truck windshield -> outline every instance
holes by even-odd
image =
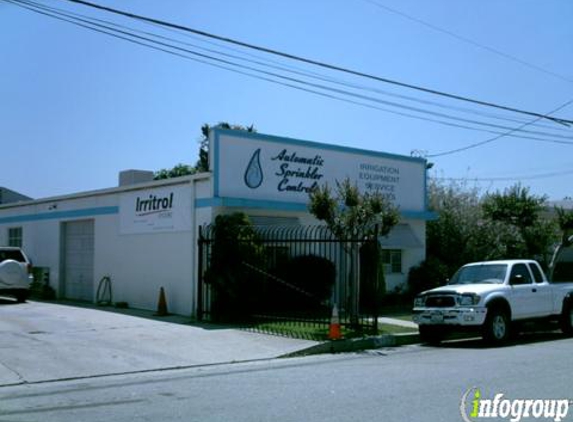
[[[452,285],[467,284],[476,284],[487,283],[491,284],[496,283],[501,284],[505,280],[505,276],[508,268],[507,264],[487,264],[483,265],[475,265],[463,267],[457,271],[448,284]]]

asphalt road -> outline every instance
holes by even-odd
[[[411,346],[351,354],[327,355],[134,374],[119,376],[87,378],[75,381],[34,383],[0,388],[0,421],[158,421],[294,421],[386,421],[447,422],[462,421],[460,403],[465,392],[474,387],[479,387],[483,398],[491,398],[499,392],[512,399],[573,399],[572,363],[573,339],[565,339],[557,333],[525,335],[516,343],[502,348],[486,348],[478,341],[462,341],[447,343],[441,347]],[[573,408],[562,420],[573,421]],[[509,419],[481,418],[488,421]]]

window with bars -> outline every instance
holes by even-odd
[[[384,272],[387,274],[402,273],[402,251],[398,249],[382,249],[382,261],[384,268]]]
[[[22,227],[15,227],[13,228],[9,228],[8,231],[8,246],[17,247],[22,247]]]

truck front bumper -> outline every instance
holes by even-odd
[[[453,308],[413,308],[413,321],[419,325],[436,325],[459,326],[481,326],[485,321],[487,312],[487,308],[483,307],[457,307]]]

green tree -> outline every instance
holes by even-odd
[[[536,258],[547,267],[547,255],[553,241],[555,229],[552,221],[540,217],[545,208],[547,196],[538,196],[531,194],[529,188],[517,184],[507,189],[502,193],[498,192],[486,195],[483,200],[482,207],[485,217],[493,222],[499,222],[510,228],[516,229],[520,236],[521,241],[512,245],[508,245],[507,258]]]
[[[359,312],[359,298],[358,251],[363,244],[370,240],[376,242],[376,261],[379,261],[380,249],[376,237],[386,235],[399,221],[398,209],[384,196],[378,192],[372,192],[361,193],[356,184],[352,184],[348,178],[341,182],[337,182],[336,191],[333,193],[329,186],[325,184],[314,189],[309,194],[309,211],[318,219],[325,222],[334,235],[341,241],[350,257],[351,266],[349,278],[350,296],[348,305],[352,322],[357,323]],[[372,280],[377,284],[384,280]],[[383,277],[383,273],[379,273],[379,277]]]
[[[209,134],[211,126],[206,123],[201,126],[201,137],[199,143],[198,159],[195,166],[184,164],[181,163],[170,169],[162,169],[154,173],[154,180],[159,180],[206,172],[209,172]],[[248,132],[256,132],[254,125],[246,126],[236,125],[232,125],[226,122],[221,122],[215,126],[217,127],[232,130],[240,130]]]
[[[428,186],[429,192],[429,209],[436,214],[437,218],[427,223],[427,256],[434,259],[428,264],[436,263],[438,269],[430,271],[432,274],[445,272],[438,282],[442,282],[449,276],[462,264],[472,260],[477,255],[472,246],[482,249],[487,249],[483,236],[476,240],[476,231],[487,232],[487,228],[483,228],[482,216],[479,205],[480,201],[478,190],[459,183],[441,184],[431,179]]]
[[[210,127],[208,124],[204,124],[201,128],[202,137],[200,141],[199,154],[199,158],[195,166],[196,172],[205,172],[209,171],[209,137]],[[232,125],[226,122],[220,122],[215,126],[223,129],[232,130],[237,130],[244,131],[252,133],[256,132],[254,125],[247,126],[237,125]]]
[[[516,226],[519,228],[525,228],[533,226],[539,221],[540,213],[544,210],[547,197],[543,196],[538,196],[530,194],[529,188],[516,184],[507,189],[503,193],[497,192],[485,196],[482,206],[485,216],[494,221],[499,221]]]
[[[482,206],[483,200],[477,188],[469,186],[465,183],[454,182],[445,184],[432,179],[428,183],[429,207],[438,217],[427,223],[426,260],[411,270],[408,279],[409,289],[412,294],[443,284],[462,265],[469,262],[507,258],[517,254],[526,248],[524,239],[517,227],[504,221],[489,219]]]
[[[180,163],[170,169],[162,169],[154,173],[154,180],[159,180],[172,178],[179,177],[187,175],[195,174],[197,172],[196,169],[189,165],[184,164]]]
[[[555,239],[555,227],[553,222],[542,217],[545,206],[545,197],[530,195],[529,189],[516,185],[502,193],[498,192],[481,197],[477,188],[470,188],[464,183],[441,184],[431,179],[429,185],[429,208],[436,213],[437,219],[427,222],[427,260],[411,271],[408,280],[411,294],[443,283],[464,263],[486,260],[516,258],[537,258],[545,265],[547,260],[546,255]]]

